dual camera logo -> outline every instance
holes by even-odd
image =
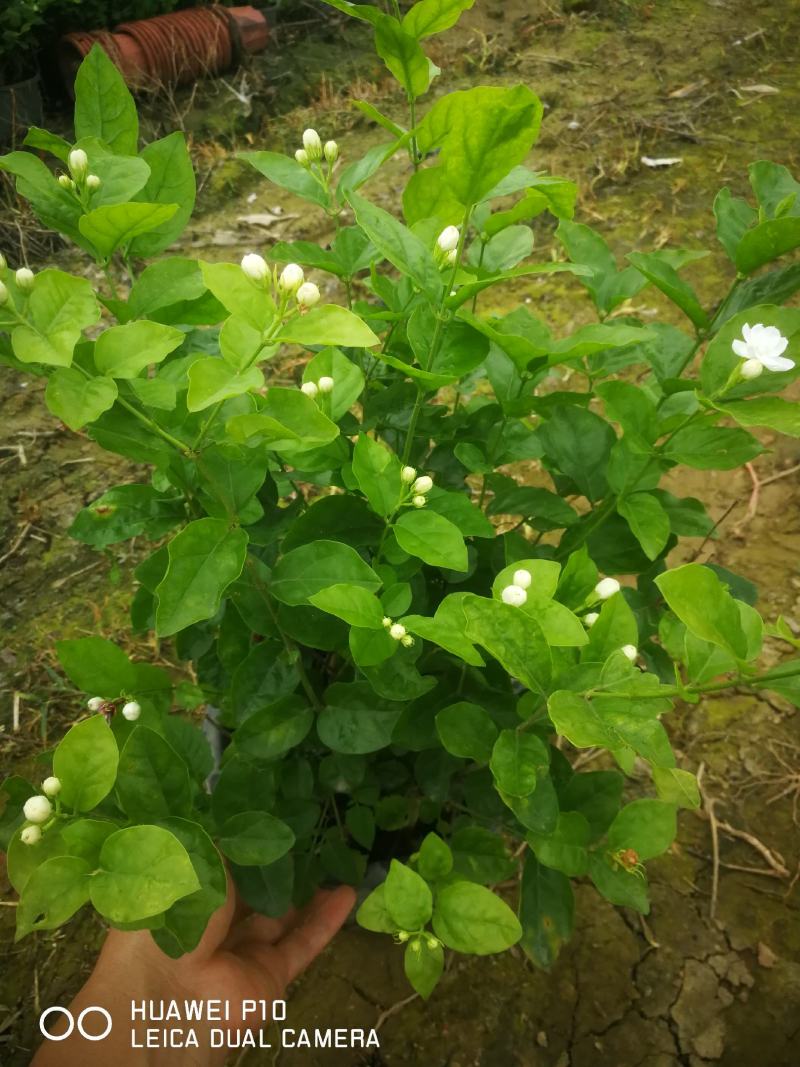
[[[46,1009],[39,1018],[39,1027],[41,1032],[46,1039],[52,1041],[62,1041],[69,1037],[77,1027],[78,1033],[86,1040],[95,1042],[105,1040],[112,1028],[112,1019],[110,1014],[105,1008],[98,1006],[87,1006],[76,1017],[67,1009],[60,1006],[53,1006]],[[62,1033],[55,1034],[50,1031],[48,1021],[53,1014],[67,1019],[67,1029]],[[97,1020],[87,1025],[87,1019],[93,1015],[99,1015],[105,1020],[104,1029],[102,1020],[99,1024]]]

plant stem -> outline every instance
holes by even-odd
[[[416,133],[412,133],[410,146],[412,166],[415,172],[418,170],[420,162],[417,138]],[[410,94],[408,95],[409,115],[410,126],[412,130],[416,130],[416,105],[415,98]]]
[[[560,549],[556,552],[555,559],[561,559],[575,550],[585,542],[590,534],[606,521],[614,511],[618,499],[615,495],[606,499],[598,508],[594,509],[582,530],[578,540],[570,544],[568,552]]]
[[[130,413],[146,425],[155,433],[160,436],[183,454],[187,456],[192,454],[192,449],[184,443],[163,429],[158,424],[121,397],[117,397],[117,402]]]

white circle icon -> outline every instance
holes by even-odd
[[[113,1023],[110,1013],[103,1007],[94,1005],[85,1007],[77,1017],[77,1030],[85,1040],[95,1042],[104,1040],[111,1031]],[[60,1006],[53,1006],[42,1012],[39,1021],[39,1028],[44,1037],[51,1041],[63,1041],[73,1033],[76,1025],[76,1020],[70,1011]],[[61,1013],[68,1021],[68,1027],[64,1033],[57,1035],[48,1031],[45,1026],[45,1022],[53,1013]],[[87,1017],[95,1013],[103,1016],[106,1022],[105,1029],[100,1033],[93,1034],[86,1029],[84,1021]]]
[[[53,1006],[43,1011],[39,1020],[39,1028],[44,1037],[53,1041],[61,1041],[70,1036],[74,1029],[75,1025],[75,1021],[71,1013],[65,1008],[58,1006]],[[69,1021],[69,1026],[65,1033],[58,1035],[51,1034],[45,1027],[45,1020],[54,1013],[62,1013]]]

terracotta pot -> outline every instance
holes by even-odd
[[[251,7],[226,8],[216,4],[212,7],[188,9],[148,19],[120,24],[113,33],[102,31],[71,33],[61,39],[59,51],[60,68],[67,88],[71,93],[77,67],[95,42],[99,43],[120,70],[129,86],[136,89],[185,84],[205,75],[215,75],[227,69],[244,55],[264,50],[268,41],[269,31],[264,14]]]

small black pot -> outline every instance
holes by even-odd
[[[21,140],[25,130],[32,125],[41,125],[43,120],[43,109],[39,77],[36,73],[31,77],[7,86],[0,85],[0,144],[5,145],[14,144]]]

